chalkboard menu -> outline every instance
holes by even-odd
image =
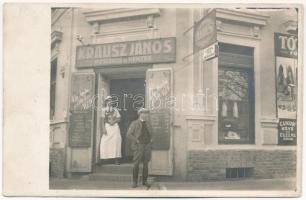
[[[153,131],[154,132],[153,137],[153,143],[152,148],[156,150],[168,150],[170,147],[170,111],[166,109],[161,109],[163,110],[152,110],[150,114],[150,120]]]
[[[279,145],[296,145],[296,119],[287,119],[281,118],[279,119],[278,132],[278,141]]]
[[[171,71],[168,69],[158,69],[150,71],[148,69],[146,82],[147,88],[148,102],[148,106],[150,110],[150,121],[153,131],[153,142],[152,146],[153,150],[169,150],[170,146],[171,118],[171,108],[168,102],[171,97]]]
[[[70,119],[70,130],[69,141],[70,147],[90,147],[91,145],[92,122],[92,113],[89,109],[88,111],[72,111]]]
[[[72,84],[70,102],[70,108],[69,131],[69,147],[91,147],[91,140],[93,132],[93,120],[94,86],[94,74],[82,73],[74,73],[72,76]]]

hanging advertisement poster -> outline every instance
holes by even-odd
[[[194,47],[193,52],[194,54],[205,48],[206,48],[213,44],[217,41],[216,21],[216,10],[214,9],[200,20],[194,25]]]
[[[297,36],[288,34],[276,33],[274,35],[275,44],[276,66],[276,95],[277,115],[279,119],[278,132],[279,139],[278,144],[283,145],[296,145],[296,129],[297,107],[297,84],[298,86],[297,79],[297,62],[298,48],[297,43],[298,41]]]
[[[295,59],[290,58],[276,57],[276,61],[277,85],[276,84],[277,92],[277,107],[278,117],[281,118],[285,118],[296,119],[297,103],[297,60]]]
[[[278,132],[279,132],[278,136],[278,140],[280,145],[296,145],[296,120],[294,119],[287,119],[281,118],[280,120],[279,118]]]

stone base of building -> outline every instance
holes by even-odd
[[[275,178],[296,177],[296,150],[210,150],[202,151],[189,151],[187,161],[187,180],[192,181],[219,180],[238,178],[254,177],[255,178]]]
[[[63,148],[51,148],[50,151],[50,159],[49,172],[50,177],[62,178],[64,177],[65,167],[65,149]]]

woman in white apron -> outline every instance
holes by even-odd
[[[101,129],[102,131],[102,135],[100,145],[100,159],[113,159],[115,160],[115,164],[120,164],[119,160],[121,157],[121,144],[122,140],[118,123],[120,120],[120,116],[121,118],[119,111],[111,105],[112,101],[111,102],[112,98],[111,96],[107,96],[105,100],[106,107],[102,109],[102,125]]]

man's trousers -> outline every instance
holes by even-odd
[[[148,164],[151,159],[151,144],[143,144],[139,143],[133,153],[133,183],[138,183],[139,164],[142,162],[143,162],[143,166],[142,183],[146,183],[147,182],[148,174]]]

